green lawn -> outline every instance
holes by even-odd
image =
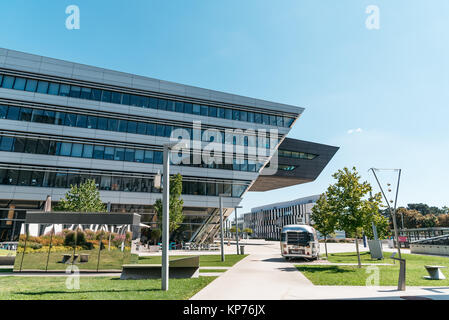
[[[232,254],[225,256],[225,260],[223,263],[221,260],[221,255],[200,255],[200,266],[205,267],[214,267],[219,266],[228,267],[232,266],[239,261],[248,255],[242,255]],[[161,264],[161,256],[151,256],[149,257],[139,257],[139,263],[146,264]],[[170,260],[179,258],[184,257],[190,257],[188,256],[183,256],[170,256]]]
[[[0,300],[18,300],[22,299],[31,300],[68,300],[72,299],[79,300],[158,300],[162,299],[175,300],[183,300],[188,299],[198,292],[217,277],[203,277],[188,279],[170,279],[170,289],[166,292],[160,290],[161,286],[161,279],[137,280],[120,280],[119,278],[103,277],[80,277],[80,290],[70,290],[66,288],[66,277],[30,277],[10,276],[0,278]]]
[[[226,269],[200,269],[199,272],[202,273],[223,273],[227,271]]]
[[[366,268],[373,268],[365,265],[361,268],[355,266],[297,265],[296,267],[310,280],[316,285],[337,285],[360,286],[366,286],[366,279],[374,273]],[[440,265],[447,266],[448,269],[443,269],[443,273],[449,278],[449,261],[449,257],[442,257],[407,254],[401,256],[406,259],[406,284],[409,286],[449,286],[449,279],[444,280],[427,280],[422,277],[428,275],[423,265]],[[397,261],[396,264],[391,266],[376,266],[379,270],[379,285],[384,286],[397,286],[399,270],[399,264]],[[341,263],[357,263],[357,255],[354,253],[336,253],[329,256],[329,261]],[[362,253],[362,263],[391,263],[394,261],[388,258],[381,261],[371,260],[368,253]],[[385,257],[389,257],[392,253],[386,253]]]
[[[0,256],[14,255],[17,253],[14,251],[10,250],[0,249]]]

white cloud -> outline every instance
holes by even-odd
[[[363,132],[364,131],[360,128],[356,128],[358,129],[351,129],[347,131],[348,134],[359,133]]]

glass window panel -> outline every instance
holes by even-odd
[[[212,106],[209,106],[208,110],[209,110],[208,116],[215,117],[217,117],[217,108]]]
[[[147,163],[153,163],[154,159],[154,152],[151,150],[145,150],[144,162]]]
[[[14,82],[15,78],[11,76],[4,76],[3,78],[2,87],[5,88],[12,89],[13,87]]]
[[[39,154],[48,154],[49,149],[50,141],[46,140],[43,140],[39,139],[38,142],[36,153]]]
[[[284,126],[286,127],[290,127],[294,121],[295,120],[294,118],[284,117]]]
[[[31,173],[33,172],[26,170],[21,170],[19,174],[19,176],[18,185],[27,186],[31,185],[30,184],[31,178]]]
[[[16,77],[13,88],[17,90],[24,90],[25,88],[26,83],[26,79],[24,78]]]
[[[114,191],[118,191],[123,190],[123,182],[121,177],[112,177],[111,190]]]
[[[70,92],[70,85],[61,84],[60,86],[59,95],[60,96],[69,96]]]
[[[25,149],[25,153],[36,153],[36,151],[38,140],[36,139],[25,139],[27,140]]]
[[[232,109],[230,109],[226,108],[225,111],[225,117],[226,119],[230,119],[231,121],[232,117],[232,113],[233,115]]]
[[[136,95],[130,95],[130,105],[133,106],[139,106],[139,103],[140,97]]]
[[[49,84],[48,90],[48,94],[55,95],[59,95],[59,87],[60,87],[59,83],[53,83],[53,82]]]
[[[117,104],[121,104],[121,93],[117,92],[115,92],[113,91],[111,95],[111,102]]]
[[[193,104],[193,106],[192,113],[198,115],[202,114],[201,113],[201,106],[197,104]]]
[[[144,160],[144,150],[142,150],[138,149],[140,150],[135,150],[135,162],[143,162]]]
[[[123,161],[125,157],[125,153],[124,148],[115,148],[115,152],[114,159],[115,160]]]
[[[221,118],[225,118],[225,110],[226,109],[219,107],[217,109],[217,117]]]
[[[157,124],[156,131],[156,135],[159,136],[164,136],[165,134],[165,126],[160,124]]]
[[[43,185],[44,172],[38,171],[32,171],[30,185],[33,186],[39,187]]]
[[[169,100],[168,99],[167,104],[166,110],[169,111],[175,111],[175,101]]]
[[[106,102],[110,102],[111,100],[111,91],[106,90],[102,90],[102,92],[101,101]]]
[[[184,113],[192,114],[193,112],[193,105],[190,103],[185,103],[184,106]]]
[[[247,121],[253,123],[255,122],[254,115],[254,113],[252,112],[248,112],[247,115]]]
[[[34,109],[32,112],[32,122],[37,122],[41,123],[44,122],[43,116],[44,112],[43,110],[39,109]]]
[[[182,102],[178,102],[180,101],[176,102],[175,107],[176,112],[184,112],[184,103]]]
[[[158,109],[162,110],[166,110],[167,102],[167,100],[163,99],[158,99]]]
[[[72,143],[63,142],[62,144],[61,142],[61,148],[59,154],[61,156],[70,156],[71,154]]]
[[[20,113],[19,119],[22,121],[31,121],[32,117],[32,115],[33,109],[27,108],[21,108]]]
[[[240,120],[240,111],[235,109],[232,110],[233,116],[233,120]]]
[[[128,94],[122,94],[122,97],[121,104],[125,105],[129,105],[130,103],[130,95]]]
[[[112,177],[110,176],[101,176],[100,190],[111,190]]]
[[[128,121],[128,125],[127,132],[130,133],[136,133],[137,129],[137,123],[133,121]]]
[[[147,128],[147,124],[143,122],[138,122],[137,125],[137,129],[136,133],[139,134],[145,135],[146,133]]]
[[[28,78],[26,85],[25,90],[31,92],[35,92],[37,88],[37,84],[38,82],[37,80],[29,79]]]
[[[126,120],[119,120],[118,123],[118,131],[121,132],[126,132],[127,130],[128,121]]]
[[[153,109],[157,109],[158,103],[158,99],[156,98],[150,98],[149,107]]]
[[[114,158],[115,148],[113,147],[106,147],[105,150],[104,155],[104,159],[107,160],[113,160]]]
[[[104,146],[95,145],[94,147],[93,158],[96,159],[103,159],[104,157]]]
[[[68,113],[70,114],[66,114],[64,125],[67,126],[75,127],[76,125],[77,116],[76,114],[72,114]]]
[[[56,173],[55,182],[55,187],[60,188],[66,188],[67,186],[67,173],[58,172]]]
[[[276,125],[280,127],[283,127],[284,125],[284,117],[280,116],[276,116]]]
[[[8,106],[6,105],[0,105],[0,119],[6,119],[8,110]]]
[[[166,125],[165,128],[165,137],[170,137],[171,135],[172,129],[173,131],[173,126]]]
[[[101,99],[102,94],[102,90],[98,89],[92,89],[91,100],[100,101]]]
[[[134,149],[126,148],[125,151],[125,161],[128,161],[133,162],[134,160],[134,158],[135,154],[134,156],[135,151]]]
[[[83,115],[77,115],[77,118],[76,127],[86,128],[87,126],[87,116]]]
[[[154,151],[154,163],[158,164],[162,164],[163,162],[163,153],[159,151]]]
[[[49,155],[56,155],[57,153],[57,145],[60,144],[55,141],[49,141],[49,145],[48,152]]]
[[[70,91],[69,95],[70,97],[79,98],[81,90],[82,89],[78,86],[73,86],[73,85],[70,87]]]
[[[63,125],[65,123],[65,119],[66,113],[60,112],[56,112],[55,116],[55,120],[54,124],[59,125]]]
[[[149,98],[144,96],[141,96],[140,102],[140,106],[144,107],[145,108],[149,108]]]
[[[9,106],[8,111],[7,119],[13,120],[17,120],[19,119],[19,115],[20,109],[19,107],[11,106]]]
[[[16,152],[24,152],[26,141],[26,139],[24,138],[15,138],[14,141],[13,151]]]
[[[81,176],[79,174],[75,173],[68,173],[67,176],[67,184],[68,186],[72,186],[79,185],[81,181]]]
[[[0,143],[0,151],[11,151],[14,143],[14,139],[13,137],[9,137],[3,136]]]
[[[97,124],[98,118],[95,116],[88,116],[87,119],[87,128],[95,129],[97,128]]]
[[[97,123],[97,129],[103,130],[107,130],[108,128],[108,119],[106,118],[99,117]]]
[[[148,123],[147,126],[147,135],[149,135],[154,136],[155,134],[156,129],[156,125],[153,123]]]
[[[240,111],[240,120],[243,121],[247,121],[247,112],[245,111]]]
[[[255,113],[255,123],[262,123],[262,114],[258,113]]]
[[[85,99],[89,99],[91,98],[92,90],[89,88],[81,88],[80,98]]]
[[[85,158],[92,158],[93,156],[93,145],[84,145],[82,157]]]
[[[43,182],[42,186],[47,187],[54,187],[55,185],[56,173],[54,172],[45,172],[44,175]]]
[[[270,123],[269,115],[265,114],[262,114],[262,123],[267,125],[271,124]]]
[[[108,130],[111,131],[117,131],[117,127],[118,123],[117,119],[113,119],[109,118],[108,121]]]
[[[201,109],[200,114],[203,116],[208,116],[208,106],[204,105],[201,105]]]
[[[83,148],[83,144],[78,143],[74,143],[72,147],[71,157],[80,157],[82,156]]]
[[[46,123],[53,124],[55,121],[55,112],[53,111],[48,110],[44,110],[43,119],[44,123]]]

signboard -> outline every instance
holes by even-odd
[[[407,237],[401,236],[398,237],[399,242],[403,243],[407,242]]]

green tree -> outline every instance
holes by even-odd
[[[152,229],[150,235],[152,241],[153,239],[153,243],[156,244],[157,244],[157,242],[160,238],[162,233],[160,229],[158,228],[154,229]]]
[[[72,185],[69,191],[65,194],[65,198],[61,199],[56,208],[56,210],[60,211],[77,212],[105,212],[105,204],[101,200],[99,192],[94,179],[90,179],[79,185]]]
[[[234,226],[233,226],[230,228],[230,232],[233,233],[237,232],[236,231],[236,227]],[[239,228],[238,227],[238,232],[241,233],[241,229]]]
[[[335,232],[337,225],[338,220],[336,215],[332,210],[327,201],[327,197],[326,192],[319,197],[316,203],[312,208],[311,220],[313,221],[313,227],[324,237],[325,245],[325,251],[326,257],[328,257],[327,242],[327,238]]]
[[[248,235],[252,235],[253,234],[253,230],[250,228],[244,228],[243,230],[243,234],[244,232],[247,236],[248,239]]]
[[[354,166],[351,171],[346,167],[337,171],[332,177],[338,181],[333,185],[329,186],[326,193],[329,210],[333,212],[336,216],[338,226],[348,233],[355,235],[356,248],[358,259],[358,267],[361,268],[361,263],[358,240],[364,230],[371,228],[371,224],[379,214],[379,207],[381,203],[381,194],[378,193],[373,196],[368,196],[372,190],[371,185],[366,181],[360,182],[361,177]]]
[[[169,231],[170,233],[178,229],[180,225],[184,219],[183,208],[183,199],[181,198],[182,188],[182,175],[176,174],[170,177],[169,204],[169,217],[170,221],[169,226]],[[157,199],[155,203],[154,208],[158,216],[158,219],[161,223],[162,219],[163,210],[162,205],[162,199]]]

